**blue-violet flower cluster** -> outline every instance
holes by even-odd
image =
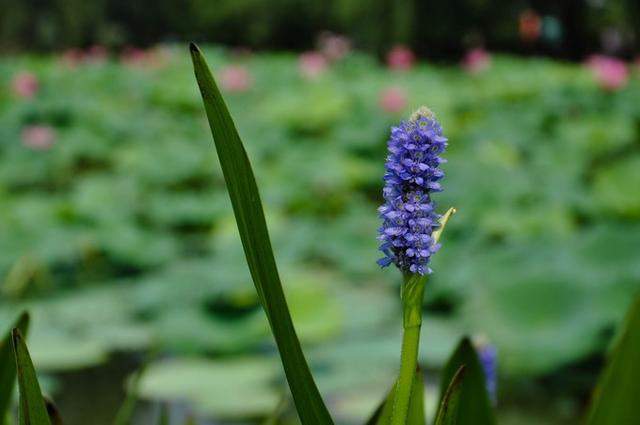
[[[385,203],[378,209],[383,222],[379,230],[380,250],[386,255],[377,262],[384,268],[392,263],[405,273],[430,274],[431,270],[428,266],[431,256],[438,250],[439,245],[434,243],[432,233],[439,225],[439,216],[435,210],[435,204],[431,198],[431,194],[442,190],[439,181],[445,176],[439,166],[446,161],[439,156],[447,147],[447,139],[443,136],[441,127],[430,110],[424,107],[414,113],[409,120],[392,129],[388,145],[389,154],[386,160],[383,195]]]
[[[497,369],[498,355],[496,347],[487,343],[482,343],[477,347],[477,351],[485,376],[487,392],[492,403],[495,405],[497,401]]]

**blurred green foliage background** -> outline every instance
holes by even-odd
[[[427,395],[435,402],[437,371],[463,332],[482,338],[498,347],[500,377],[498,410],[503,424],[576,423],[615,327],[640,284],[640,114],[638,70],[621,91],[603,90],[585,66],[537,59],[495,55],[488,70],[471,75],[457,67],[422,63],[407,72],[389,71],[369,55],[354,52],[315,75],[301,73],[299,60],[291,53],[235,53],[211,47],[206,53],[219,79],[228,79],[226,96],[255,169],[286,290],[298,328],[323,392],[340,421],[355,423],[363,419],[389,387],[396,370],[400,338],[399,275],[395,270],[378,270],[376,235],[386,140],[391,126],[423,103],[434,109],[450,140],[444,192],[436,197],[442,209],[453,205],[460,210],[449,225],[426,292],[422,361],[429,371]],[[282,396],[281,374],[267,325],[248,274],[232,213],[184,46],[161,46],[121,60],[104,56],[75,61],[66,56],[17,55],[0,59],[0,323],[6,323],[24,306],[35,314],[30,346],[38,369],[54,373],[50,391],[75,391],[81,400],[94,393],[92,404],[66,411],[70,396],[59,395],[70,423],[86,421],[82,414],[116,403],[106,388],[121,390],[120,378],[148,350],[160,352],[141,384],[145,398],[179,400],[197,414],[220,419],[251,420],[273,411]],[[36,83],[36,93],[16,93],[16,78]],[[402,101],[388,106],[389,91]],[[108,418],[92,417],[92,424],[107,423]]]

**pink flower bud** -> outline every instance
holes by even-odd
[[[61,59],[64,64],[70,68],[74,68],[80,64],[84,59],[84,53],[79,49],[69,49],[63,52]]]
[[[397,71],[401,71],[408,70],[412,68],[415,62],[415,56],[413,52],[407,47],[403,45],[397,45],[388,52],[387,57],[387,64],[390,69]]]
[[[45,125],[31,125],[24,128],[21,135],[23,145],[31,149],[42,151],[50,149],[55,141],[55,132],[52,127]]]
[[[491,55],[487,51],[482,48],[476,48],[467,52],[462,62],[462,66],[468,73],[473,74],[478,74],[484,71],[490,67],[491,63]]]
[[[124,64],[130,66],[143,66],[148,59],[147,51],[136,47],[126,46],[120,55],[120,61]]]
[[[349,39],[344,36],[328,32],[321,34],[319,41],[319,48],[323,55],[330,61],[334,62],[343,59],[351,50],[351,43]]]
[[[390,87],[385,89],[380,93],[379,100],[379,105],[382,110],[388,113],[394,114],[398,113],[402,111],[406,108],[407,104],[407,97],[406,93],[403,88],[397,87]]]
[[[235,93],[245,92],[251,87],[253,82],[249,71],[243,65],[231,65],[224,68],[220,71],[220,82],[223,89],[228,92]]]
[[[299,70],[303,77],[310,79],[314,79],[325,73],[328,67],[328,63],[325,57],[320,53],[314,51],[302,53],[299,57],[298,66],[299,64]]]
[[[27,72],[20,72],[13,78],[12,83],[12,88],[15,95],[22,98],[28,99],[34,97],[38,91],[39,87],[39,83],[37,77],[33,73]]]
[[[608,91],[613,91],[621,89],[628,83],[629,75],[629,70],[625,62],[616,58],[602,55],[594,55],[588,59],[587,66],[592,72],[601,88]]]
[[[108,56],[107,49],[103,46],[95,45],[90,47],[87,51],[85,58],[87,62],[95,63],[97,64],[105,62]]]

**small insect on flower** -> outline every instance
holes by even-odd
[[[402,272],[422,275],[432,273],[428,265],[431,257],[440,247],[433,241],[433,231],[438,228],[440,215],[436,213],[431,195],[442,190],[439,181],[445,176],[439,166],[446,161],[440,157],[447,145],[447,138],[443,136],[441,127],[434,115],[428,108],[422,107],[413,114],[410,119],[392,128],[388,146],[389,154],[386,159],[383,195],[385,202],[378,210],[383,223],[379,230],[380,249],[385,255],[377,263],[384,268],[393,262]]]

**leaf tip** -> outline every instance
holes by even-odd
[[[29,325],[31,317],[30,318],[30,313],[27,311],[23,311],[20,315],[17,322],[18,323],[22,326],[26,326]]]
[[[22,337],[22,335],[19,329],[17,328],[13,328],[11,332],[12,340],[14,344],[15,345],[16,345],[21,341]]]
[[[11,343],[13,352],[17,359],[17,357],[20,345],[23,344],[23,339],[22,334],[19,328],[13,328],[11,331]]]
[[[193,54],[200,54],[200,50],[198,46],[193,42],[190,42],[189,45],[190,52]]]

